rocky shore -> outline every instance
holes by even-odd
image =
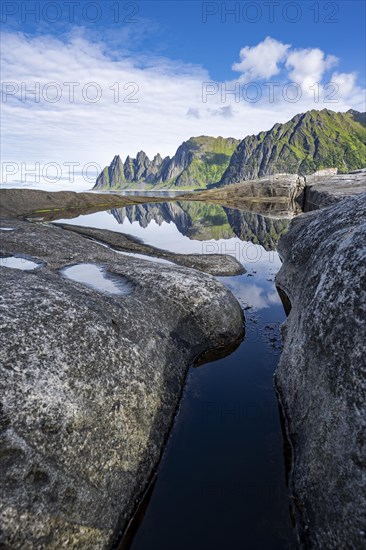
[[[121,233],[66,224],[32,223],[23,219],[29,216],[52,220],[146,201],[146,197],[126,197],[88,193],[51,193],[10,189],[0,191],[0,257],[21,256],[37,263],[37,269],[26,271],[0,266],[1,306],[0,387],[1,546],[8,548],[108,548],[121,536],[153,474],[171,426],[189,365],[210,350],[229,350],[243,338],[244,325],[241,309],[234,296],[211,276],[242,273],[242,267],[232,256],[175,254],[157,249]],[[307,212],[293,219],[288,233],[280,238],[278,249],[284,263],[275,280],[290,312],[283,329],[284,348],[275,379],[292,451],[291,484],[302,538],[307,548],[365,548],[366,490],[366,374],[364,356],[366,305],[366,170],[350,174],[313,176],[282,175],[187,195],[181,198],[274,212],[278,216],[301,207]],[[128,283],[129,293],[113,296],[65,277],[64,268],[85,263],[101,267],[107,275]],[[158,258],[176,265],[149,261],[118,252]],[[229,214],[240,235],[240,211]]]
[[[159,258],[176,264],[195,269],[214,275],[221,276],[239,275],[245,273],[245,270],[240,262],[232,256],[221,254],[177,254],[145,244],[138,239],[131,236],[109,230],[84,227],[68,224],[56,224],[66,230],[71,231],[96,240],[101,243],[107,244],[117,251],[122,251],[133,254],[142,254],[154,258]]]
[[[50,192],[28,189],[0,189],[0,218],[4,219],[17,217],[23,219],[27,217],[37,217],[50,221],[61,217],[66,218],[73,218],[82,213],[84,214],[91,213],[112,208],[119,208],[128,205],[146,203],[146,197],[142,196],[133,196],[129,197],[111,193],[105,194],[101,193],[83,192],[78,193],[69,191]],[[162,198],[156,197],[151,197],[148,202],[161,202]]]
[[[295,200],[301,193],[305,186],[305,179],[297,174],[289,174],[283,173],[256,179],[244,181],[233,184],[193,193],[186,194],[181,196],[179,200],[201,200],[211,202],[217,202],[226,206],[251,210],[258,208],[265,208],[266,203],[276,203],[288,205],[287,210],[291,209]]]
[[[304,212],[315,210],[334,204],[341,199],[359,194],[366,193],[366,169],[361,169],[346,174],[324,175],[312,175],[306,177],[306,183],[302,193],[297,200]]]
[[[276,375],[276,383],[286,420],[288,435],[293,449],[292,486],[302,538],[306,548],[340,548],[357,549],[366,548],[366,414],[366,365],[365,360],[366,320],[366,194],[359,194],[360,188],[348,185],[356,176],[335,176],[309,190],[318,210],[301,215],[292,221],[289,232],[280,239],[278,249],[284,263],[276,278],[276,283],[291,305],[291,310],[283,328],[284,348]],[[354,197],[346,198],[334,184],[336,180],[351,193],[356,193]],[[321,208],[325,203],[334,203],[331,207]]]
[[[146,196],[123,196],[117,193],[103,193],[87,192],[79,193],[67,191],[55,192],[48,192],[36,190],[14,189],[0,189],[0,218],[20,218],[41,219],[45,221],[54,221],[61,218],[67,219],[100,211],[111,210],[133,205],[143,205],[147,200]],[[221,188],[189,193],[179,196],[179,201],[192,201],[205,202],[243,210],[274,218],[287,218],[292,217],[301,210],[295,200],[303,191],[305,184],[304,178],[290,174],[283,174],[267,178],[239,183]],[[147,198],[149,203],[156,203],[176,201],[178,197],[156,196]]]
[[[10,219],[0,224],[9,229],[1,235],[1,256],[25,255],[40,265],[35,270],[25,271],[0,266],[2,312],[0,357],[1,361],[1,456],[1,526],[0,545],[5,548],[92,549],[107,548],[120,537],[159,460],[180,397],[188,366],[201,354],[212,348],[224,349],[241,340],[244,331],[241,307],[231,293],[212,276],[191,269],[136,259],[119,254],[73,231],[66,231],[59,227]],[[106,272],[129,283],[130,292],[125,295],[109,295],[65,277],[61,268],[86,262],[102,266]]]

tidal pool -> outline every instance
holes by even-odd
[[[133,285],[125,277],[110,273],[102,266],[89,263],[81,263],[75,265],[64,267],[61,271],[62,275],[70,279],[81,283],[87,286],[108,294],[115,295],[126,295],[131,293],[133,289]]]
[[[290,219],[273,219],[256,214],[203,203],[178,202],[140,205],[82,216],[62,222],[123,232],[141,238],[145,243],[177,253],[215,253],[232,254],[243,264],[248,273],[239,276],[219,278],[236,296],[245,313],[246,335],[239,347],[230,355],[189,370],[181,402],[154,481],[140,511],[119,548],[137,550],[242,550],[280,550],[296,548],[297,542],[291,519],[289,493],[287,488],[282,431],[273,378],[281,350],[280,324],[286,319],[273,279],[281,264],[276,248],[277,240],[287,229]]]
[[[41,264],[23,257],[17,256],[10,256],[6,257],[0,257],[0,266],[9,268],[13,269],[24,270],[24,271],[33,270],[40,267]]]

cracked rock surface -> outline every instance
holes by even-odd
[[[336,203],[342,199],[351,196],[366,193],[366,168],[364,169],[356,170],[347,174],[341,174],[326,176],[320,176],[314,175],[306,177],[306,186],[300,199],[304,210],[306,212],[329,206]]]
[[[365,346],[366,333],[366,194],[342,200],[332,206],[302,215],[292,222],[290,231],[279,240],[279,252],[284,262],[276,278],[277,285],[285,292],[293,307],[283,327],[284,348],[276,375],[276,380],[287,420],[289,436],[294,450],[292,480],[302,533],[308,548],[342,548],[357,549],[366,548],[365,524],[366,518],[366,378]]]

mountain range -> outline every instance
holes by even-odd
[[[240,141],[233,138],[200,136],[191,138],[180,145],[172,158],[168,157],[162,158],[158,153],[151,161],[143,150],[138,153],[135,159],[128,156],[124,162],[116,155],[109,166],[105,167],[97,179],[94,189],[107,189],[111,188],[126,189],[131,188],[135,189],[157,187],[169,188],[173,187],[190,189],[198,187],[205,188],[209,184],[220,180],[226,169],[234,152]]]
[[[319,111],[313,110],[297,115],[284,124],[276,124],[268,131],[246,137],[241,141],[231,138],[200,136],[191,138],[180,145],[173,157],[162,158],[158,153],[151,161],[144,152],[140,151],[135,159],[128,156],[124,163],[117,154],[109,166],[105,168],[98,177],[94,189],[191,189],[225,185],[282,172],[305,175],[313,173],[320,169],[335,168],[341,173],[366,167],[366,114],[351,110],[344,113],[339,113],[326,109]]]

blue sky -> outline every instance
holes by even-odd
[[[72,9],[65,6],[68,1],[5,1],[2,8],[4,27],[32,34],[50,33],[55,36],[64,36],[75,26],[82,26],[92,34],[102,34],[107,42],[111,32],[111,44],[125,47],[124,34],[130,32],[135,40],[128,45],[132,50],[160,55],[189,63],[200,64],[208,69],[213,79],[226,80],[232,77],[230,62],[243,45],[254,45],[267,36],[293,44],[298,48],[317,47],[339,57],[341,61],[339,67],[343,71],[358,71],[361,85],[365,80],[365,39],[366,3],[362,0],[342,0],[337,2],[305,0],[294,2],[283,1],[202,2],[198,0],[172,1],[107,1],[94,2],[78,0]],[[35,17],[32,13],[38,4],[40,24],[35,22]],[[52,4],[59,4],[60,12],[53,8]],[[48,4],[47,10],[42,13],[42,8]],[[99,12],[92,4],[99,4]]]
[[[101,2],[29,1],[3,2],[3,80],[10,84],[3,92],[3,144],[2,157],[11,162],[94,162],[104,167],[117,152],[123,157],[143,149],[151,156],[157,152],[171,155],[182,141],[193,135],[222,135],[240,138],[269,128],[276,122],[284,122],[299,112],[312,108],[344,111],[350,108],[365,110],[365,1],[240,2],[160,1],[121,2],[105,0]],[[90,101],[81,93],[92,81],[101,92],[97,102]],[[50,82],[61,92],[56,102],[49,98]],[[77,81],[74,98],[70,102],[70,89],[64,83]],[[22,85],[27,90],[39,86],[38,95],[22,92]],[[300,91],[300,96],[293,98],[294,86]]]
[[[157,22],[157,32],[145,42],[147,47],[158,48],[166,55],[173,58],[180,58],[187,62],[200,63],[208,69],[213,79],[223,80],[232,78],[229,60],[234,59],[243,45],[255,45],[266,37],[270,36],[283,42],[289,42],[299,48],[318,47],[337,56],[342,60],[339,67],[343,71],[359,71],[360,82],[365,79],[365,44],[366,3],[361,0],[350,0],[335,2],[306,0],[294,3],[298,6],[291,9],[288,1],[274,2],[273,8],[268,7],[269,2],[256,2],[258,9],[249,7],[254,2],[202,2],[193,0],[185,2],[141,2],[141,11],[147,18]],[[236,4],[240,5],[239,16],[225,14],[225,4],[228,11],[233,10]],[[271,22],[269,13],[274,13]],[[206,13],[206,23],[202,22]]]

